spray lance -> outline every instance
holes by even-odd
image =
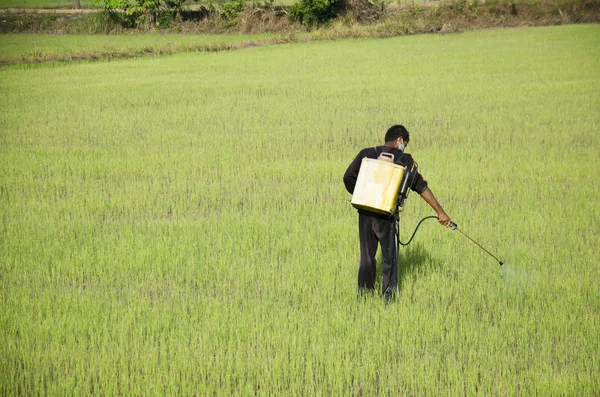
[[[461,230],[459,229],[457,224],[451,221],[450,226],[452,230],[457,230],[467,238],[478,246],[492,257],[498,262],[501,267],[504,263],[482,246],[466,234]]]
[[[501,265],[502,267],[504,263],[495,256],[481,245],[466,234],[460,229],[459,229],[457,223],[451,222],[449,227],[453,230],[457,230],[463,235],[475,244],[492,257]],[[408,246],[413,239],[419,227],[425,220],[430,219],[438,219],[438,216],[427,216],[422,219],[418,224],[408,242],[404,243],[400,240],[398,233],[398,243],[403,246]],[[399,228],[396,229],[399,230]]]
[[[408,196],[409,190],[409,185],[410,187],[417,173],[417,163],[415,162],[407,171],[400,187],[397,203],[396,219],[397,241],[399,245],[406,246],[410,244],[414,237],[418,229],[423,222],[428,219],[438,219],[438,216],[427,216],[420,220],[408,242],[404,243],[400,240],[399,230],[399,212],[402,211],[404,204]],[[458,230],[463,235],[492,257],[502,266],[505,264],[501,261],[489,251],[462,231],[455,222],[451,222],[449,227],[453,230]]]

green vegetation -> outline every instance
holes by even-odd
[[[294,19],[299,21],[305,25],[310,26],[321,24],[330,20],[341,14],[345,9],[348,2],[344,0],[300,0],[291,7],[291,17]]]
[[[115,10],[122,10],[129,14],[139,13],[145,11],[155,13],[161,10],[180,9],[185,0],[109,0],[96,0],[96,4],[103,5],[105,8]]]
[[[0,8],[61,8],[72,8],[72,0],[0,0]],[[201,0],[196,1],[192,0],[187,0],[184,4],[185,9],[192,9],[196,8],[200,5],[219,4],[225,3],[228,0],[217,0],[215,1]],[[296,2],[293,0],[260,0],[253,3],[259,6],[261,3],[268,4],[272,4],[277,6],[282,5],[290,6]],[[97,5],[94,0],[80,0],[81,8],[94,8],[103,7],[103,4]],[[516,0],[512,3],[523,4],[540,4],[546,0]],[[409,0],[401,0],[397,1],[386,1],[386,4],[403,3],[414,3]],[[553,3],[561,3],[568,2],[571,0],[554,0]],[[500,2],[503,0],[490,0],[493,2]],[[479,2],[470,2],[474,4]],[[427,3],[425,2],[416,2],[419,3]],[[248,3],[252,3],[250,0]]]
[[[284,45],[233,51],[27,69],[0,68],[0,329],[0,393],[4,395],[173,394],[182,395],[591,395],[600,390],[600,318],[599,191],[600,26],[580,25]],[[379,143],[387,126],[401,121],[412,133],[409,149],[447,212],[468,233],[507,262],[505,270],[459,234],[432,223],[423,225],[413,244],[401,252],[401,294],[398,303],[386,306],[378,296],[357,300],[355,287],[358,258],[357,218],[341,180],[346,167],[361,148]],[[416,196],[411,196],[402,219],[404,239],[430,208]]]
[[[50,9],[59,8],[72,8],[73,0],[0,0],[0,8],[46,8]],[[82,8],[96,8],[99,7],[95,5],[94,0],[80,0],[80,4]]]
[[[0,0],[0,9],[5,8],[19,8],[26,9],[31,8],[35,9],[46,8],[50,9],[61,8],[67,9],[72,7],[72,0]],[[187,9],[193,9],[202,4],[207,5],[212,3],[217,4],[224,3],[226,0],[208,1],[197,1],[189,0],[182,5]],[[93,0],[80,0],[80,4],[82,8],[104,8],[104,2],[97,3]],[[273,1],[273,5],[291,5],[293,0],[281,0],[279,1]],[[115,3],[117,2],[109,0],[108,3]],[[271,2],[268,0],[263,0],[267,3]],[[261,2],[255,2],[258,4]]]
[[[232,0],[217,5],[183,10],[177,14],[172,10],[163,12],[126,14],[121,12],[96,12],[80,14],[52,13],[4,13],[0,26],[0,33],[99,34],[146,33],[150,32],[200,34],[250,34],[273,33],[289,36],[282,40],[268,41],[267,44],[305,40],[375,37],[385,37],[424,33],[448,33],[487,28],[534,26],[600,22],[600,2],[583,0],[564,0],[560,2],[532,4],[501,1],[484,3],[455,0],[436,3],[412,3],[405,5],[391,4],[385,7],[383,3],[363,0],[331,1],[322,2],[306,1],[300,2],[291,7],[284,7],[271,3],[263,4]],[[113,53],[105,54],[88,54],[91,59],[112,58]],[[153,46],[151,53],[165,53],[165,48]],[[131,55],[123,52],[122,57]]]
[[[7,34],[2,36],[0,43],[0,62],[8,60],[21,60],[48,59],[78,57],[90,54],[110,53],[114,54],[125,53],[136,53],[136,51],[158,52],[162,51],[182,52],[205,48],[233,45],[259,41],[278,37],[274,35],[269,34],[253,35],[170,35],[154,33],[156,34],[134,35],[127,34],[113,35],[63,35]]]

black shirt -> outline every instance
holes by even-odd
[[[361,150],[346,170],[343,179],[347,191],[352,194],[354,190],[361,164],[363,158],[377,159],[382,152],[394,154],[394,163],[404,166],[408,169],[412,167],[414,160],[411,155],[405,153],[399,149],[386,146],[379,146],[377,147],[372,147]],[[417,173],[410,188],[414,191],[419,194],[423,193],[428,187],[427,183],[419,173]]]

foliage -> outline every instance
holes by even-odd
[[[224,3],[221,8],[221,13],[224,17],[229,25],[231,26],[235,24],[238,17],[243,12],[247,5],[247,0],[229,0]]]
[[[157,24],[159,28],[164,28],[169,26],[173,18],[175,12],[179,10],[186,0],[95,0],[96,4],[104,4],[105,9],[109,11],[113,11],[117,10],[124,11],[126,15],[137,27],[145,21],[151,20]]]
[[[164,11],[166,12],[162,12],[158,15],[157,22],[157,28],[160,29],[166,29],[170,27],[173,20],[174,20],[175,16],[175,12],[173,11]]]
[[[300,0],[291,7],[290,15],[293,19],[298,21],[307,26],[314,26],[326,22],[339,15],[346,9],[347,0]]]
[[[362,21],[379,19],[383,13],[385,8],[385,2],[378,0],[300,0],[291,7],[290,14],[291,18],[302,23],[306,26],[313,27],[327,22],[334,18],[344,15],[350,21]]]

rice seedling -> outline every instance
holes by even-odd
[[[233,52],[189,54],[147,59],[26,69],[0,69],[0,328],[0,394],[243,395],[591,395],[599,390],[599,297],[598,209],[600,74],[599,26],[582,25],[370,40],[334,41],[252,48]],[[387,126],[403,123],[411,133],[410,151],[442,205],[464,231],[498,255],[512,270],[507,276],[491,258],[457,233],[432,223],[423,225],[414,243],[400,252],[400,300],[388,306],[377,296],[356,299],[358,252],[357,218],[340,178],[360,148],[380,144]],[[401,221],[403,239],[430,209],[416,195],[410,197]]]

